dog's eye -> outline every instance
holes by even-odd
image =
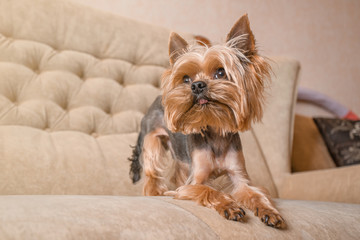
[[[187,75],[183,76],[183,82],[187,84],[190,83],[191,83],[192,79]]]
[[[214,75],[214,79],[221,79],[226,78],[226,73],[224,69],[225,68],[218,68],[215,73]]]

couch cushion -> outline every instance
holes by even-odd
[[[284,230],[274,229],[266,226],[247,209],[246,223],[230,221],[223,218],[214,210],[199,206],[192,201],[176,200],[165,197],[134,197],[102,196],[0,196],[0,239],[36,239],[40,240],[65,239],[184,239],[336,239],[358,239],[360,229],[357,223],[360,221],[360,205],[280,200],[274,200],[287,223],[288,228]]]
[[[190,201],[176,200],[165,198],[163,200],[177,205],[191,212],[210,226],[218,235],[222,239],[275,239],[279,240],[298,239],[358,239],[360,228],[355,224],[360,218],[360,205],[356,204],[344,204],[323,202],[274,199],[274,203],[286,222],[287,228],[283,230],[276,229],[265,226],[251,211],[246,210],[246,222],[242,223],[226,220],[214,211],[204,207],[200,207]]]
[[[280,190],[281,194],[281,198],[290,199],[295,199],[319,201],[329,201],[351,203],[355,203],[360,204],[360,164],[351,166],[327,169],[312,171],[300,172],[289,175],[285,178],[284,183]]]
[[[188,239],[218,239],[216,233],[204,222],[189,212],[175,205],[158,200],[154,198],[133,197],[81,196],[4,196],[0,198],[0,209],[2,213],[0,217],[0,239],[35,239],[39,240],[66,239]]]

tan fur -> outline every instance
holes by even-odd
[[[258,188],[251,186],[247,184],[238,184],[234,190],[232,194],[235,200],[245,207],[249,209],[254,212],[255,216],[258,216],[261,220],[263,222],[270,226],[278,228],[285,228],[286,226],[285,222],[271,200],[270,196]]]
[[[218,129],[219,133],[242,131],[249,129],[252,123],[261,120],[263,111],[262,106],[264,98],[264,87],[269,74],[269,65],[262,56],[254,55],[248,58],[239,51],[223,44],[210,47],[202,46],[192,46],[187,48],[187,52],[180,56],[171,68],[163,74],[162,81],[162,87],[164,91],[163,98],[163,105],[169,107],[165,109],[165,119],[171,131],[187,134],[198,132],[210,125],[211,126],[219,126],[220,120],[222,127]],[[182,77],[186,74],[193,78],[193,82],[200,81],[204,81],[208,84],[210,95],[210,106],[205,109],[193,105],[191,94],[191,90],[183,84]],[[226,80],[212,79],[214,73],[219,67],[223,67],[228,75]],[[236,71],[231,70],[236,67]]]
[[[195,185],[185,185],[181,187],[176,191],[174,198],[184,200],[192,200],[203,206],[216,210],[220,215],[228,219],[237,221],[241,221],[245,215],[244,211],[238,203],[229,195],[222,192],[217,191],[208,186],[204,185],[197,184]]]
[[[250,185],[250,180],[246,171],[245,166],[245,160],[242,151],[230,153],[226,161],[226,166],[229,170],[228,171],[231,178],[234,184],[233,190],[231,194],[237,202],[238,202],[243,206],[253,211],[261,220],[267,224],[277,228],[282,228],[286,227],[285,222],[276,209],[269,195],[265,191]]]
[[[180,161],[175,161],[175,167],[174,165],[175,171],[174,175],[173,173],[173,179],[172,177],[171,182],[175,184],[176,188],[177,188],[184,185],[186,182],[189,176],[189,170],[190,172],[189,165]]]
[[[215,170],[214,164],[214,160],[211,153],[209,151],[203,150],[195,150],[192,155],[192,167],[193,177],[192,184],[202,184],[208,179],[210,174]]]
[[[189,165],[180,161],[174,159],[166,153],[168,136],[166,132],[163,128],[158,128],[146,135],[144,139],[143,152],[143,161],[145,176],[145,181],[143,189],[143,194],[146,196],[155,196],[162,195],[168,190],[168,186],[174,186],[177,188],[185,184],[189,176]]]
[[[287,225],[275,207],[269,195],[262,190],[250,185],[250,180],[247,174],[240,139],[236,132],[248,130],[254,122],[260,121],[263,115],[264,89],[269,78],[270,68],[265,58],[258,54],[255,45],[255,39],[251,30],[247,15],[243,15],[228,34],[226,43],[222,45],[188,45],[186,41],[176,34],[171,35],[169,45],[171,67],[162,75],[162,104],[164,108],[164,118],[167,128],[172,132],[180,132],[191,137],[194,145],[191,149],[191,167],[183,162],[176,163],[172,181],[178,187],[176,191],[168,191],[163,176],[164,166],[162,162],[164,158],[164,137],[168,137],[165,131],[157,129],[147,135],[144,142],[144,161],[146,180],[144,195],[171,195],[178,199],[192,200],[204,206],[214,209],[225,218],[240,221],[246,215],[241,206],[252,210],[266,225],[278,228],[283,228]],[[225,174],[230,178],[232,185],[232,193],[228,194],[217,190],[209,186],[212,179]],[[202,90],[193,90],[198,87],[197,82],[203,84]],[[224,70],[226,75],[216,75],[220,69]]]

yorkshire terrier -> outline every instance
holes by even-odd
[[[247,15],[244,15],[237,21],[228,34],[224,45],[207,46],[196,44],[190,45],[176,33],[171,33],[169,41],[170,68],[163,73],[161,87],[164,93],[156,99],[141,122],[141,131],[133,151],[130,174],[134,184],[140,179],[142,168],[144,168],[145,178],[143,194],[148,196],[165,195],[171,195],[178,199],[193,200],[204,206],[215,210],[226,219],[237,221],[242,221],[246,215],[242,207],[248,208],[267,225],[276,228],[284,228],[286,224],[271,200],[270,196],[263,190],[250,185],[250,180],[246,171],[242,147],[239,132],[248,130],[253,122],[260,121],[263,113],[264,89],[269,78],[270,67],[266,59],[258,54]],[[209,185],[210,179],[224,174],[228,176],[232,184],[232,190],[230,194],[217,190]],[[167,152],[171,153],[171,158],[174,164],[171,181],[176,187],[176,191],[169,191],[165,179]]]

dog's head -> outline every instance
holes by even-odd
[[[210,46],[190,45],[176,33],[172,33],[169,40],[170,68],[162,75],[162,88],[163,92],[162,103],[164,107],[164,114],[167,127],[174,132],[181,132],[185,134],[198,133],[210,127],[221,135],[231,132],[243,131],[249,129],[252,122],[261,120],[263,111],[264,91],[264,85],[269,76],[270,67],[266,60],[257,53],[254,36],[250,28],[248,17],[244,15],[237,21],[228,34],[225,44]]]

